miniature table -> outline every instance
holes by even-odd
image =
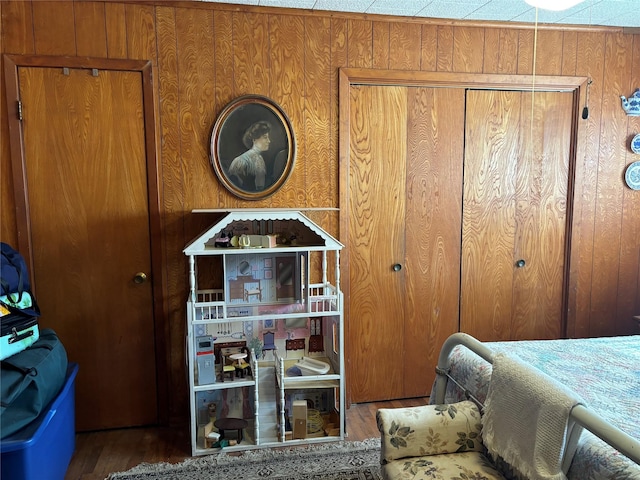
[[[243,436],[243,429],[248,426],[248,422],[244,419],[229,417],[217,419],[214,423],[215,427],[219,430],[220,435],[220,439],[225,439],[225,430],[237,430],[237,440],[239,444],[242,440]]]
[[[247,353],[238,353],[229,355],[230,359],[235,361],[235,368],[236,376],[240,375],[243,379],[245,376],[245,371],[250,371],[250,366],[245,360],[247,356]]]
[[[228,357],[239,362],[237,363],[244,363],[243,360],[248,357],[246,353],[238,353],[236,354],[232,354]]]

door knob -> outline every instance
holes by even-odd
[[[526,263],[524,259],[521,259],[516,262],[516,266],[517,268],[521,268],[525,266],[526,264]]]
[[[396,272],[401,270],[402,268],[403,267],[399,264],[394,264],[392,268],[393,268],[394,272],[395,270]]]
[[[137,273],[136,273],[133,279],[134,283],[139,284],[145,283],[147,279],[147,275],[143,272],[139,272]]]

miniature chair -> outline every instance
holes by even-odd
[[[244,301],[247,303],[252,296],[257,296],[258,300],[262,302],[262,289],[260,286],[259,281],[257,287],[249,288],[245,288],[244,291]]]
[[[237,360],[234,365],[236,377],[240,377],[244,379],[246,375],[252,376],[251,366],[248,359],[249,359],[250,355],[249,349],[244,345],[240,350],[242,354],[246,354],[246,361],[243,357]]]
[[[411,472],[417,478],[424,478],[418,472],[436,472],[439,478],[480,478],[488,480],[501,480],[505,479],[485,453],[480,434],[482,429],[480,411],[472,401],[464,401],[459,403],[446,405],[429,405],[417,407],[390,409],[379,409],[376,416],[378,428],[381,434],[381,453],[382,475],[385,480],[405,478],[406,472]]]
[[[219,362],[221,366],[222,370],[221,375],[221,382],[224,382],[225,378],[225,375],[229,375],[229,379],[233,381],[235,374],[235,367],[228,357],[221,352],[219,354]]]
[[[276,350],[276,346],[274,342],[275,338],[275,332],[265,332],[263,336],[262,358],[264,359],[265,357],[265,352],[268,351],[274,351]]]

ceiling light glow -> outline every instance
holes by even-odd
[[[534,7],[541,9],[555,11],[560,11],[568,9],[584,1],[585,0],[525,0],[526,3]]]

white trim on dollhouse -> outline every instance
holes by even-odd
[[[221,213],[228,212],[224,218],[209,228],[189,244],[183,251],[185,255],[215,255],[239,253],[246,253],[246,249],[240,248],[215,248],[215,240],[224,231],[233,230],[232,226],[237,222],[260,222],[297,221],[322,240],[313,244],[277,246],[269,249],[262,249],[262,252],[279,249],[286,247],[288,251],[306,251],[341,250],[344,246],[336,239],[311,220],[299,210],[265,209],[255,210],[239,209],[237,210],[198,210],[193,212],[212,212]]]

